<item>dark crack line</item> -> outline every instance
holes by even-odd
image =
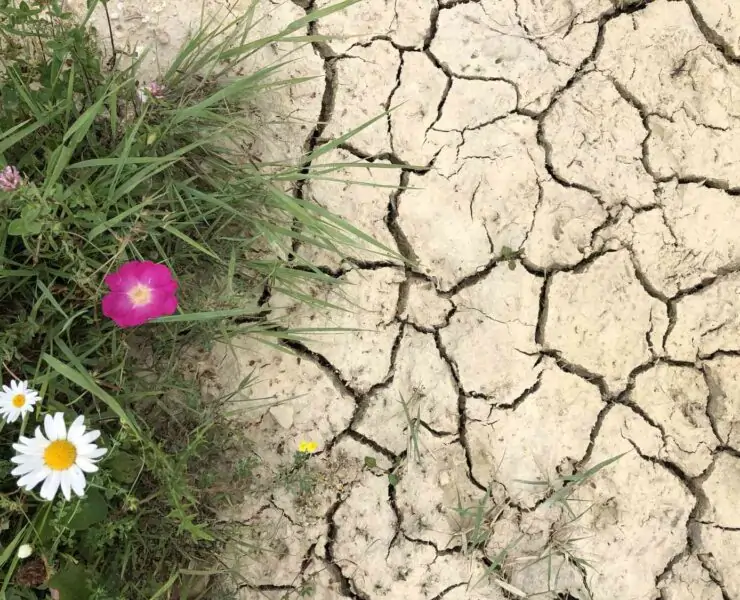
[[[405,317],[399,316],[403,313],[398,314],[397,320],[404,323],[419,333],[432,334],[449,326],[452,318],[458,312],[458,307],[451,299],[449,300],[451,307],[445,314],[441,324],[429,327],[413,322],[410,317]],[[423,281],[435,286],[435,281],[428,275],[411,272],[408,274],[409,286],[415,281]],[[439,293],[435,287],[435,293]]]
[[[716,529],[723,531],[730,532],[740,532],[740,527],[725,526],[717,524],[713,522],[709,521],[695,520],[698,524],[711,526]]]
[[[391,114],[392,102],[394,96],[400,87],[404,63],[405,51],[399,51],[399,64],[396,76],[396,83],[394,87],[391,91],[387,100],[384,106],[384,109],[387,113],[387,134],[388,132],[391,151],[395,153],[393,131]]]
[[[458,435],[460,443],[464,451],[467,469],[467,476],[471,483],[482,491],[486,492],[488,488],[477,481],[473,474],[473,468],[472,455],[468,441],[467,436],[466,395],[460,380],[456,363],[448,353],[442,341],[439,331],[435,331],[434,334],[435,345],[440,356],[448,367],[458,394]]]
[[[386,161],[399,166],[402,172],[406,171],[415,172],[425,172],[427,169],[420,169],[408,163],[400,158],[394,153],[389,151],[385,151],[374,154],[367,153],[353,146],[349,140],[338,145],[338,148],[347,152],[362,160],[370,162],[381,161]]]
[[[370,446],[371,439],[358,432],[355,429],[364,416],[374,396],[379,392],[389,387],[393,382],[395,378],[396,364],[401,342],[404,336],[406,325],[404,321],[399,321],[399,329],[391,348],[390,357],[390,366],[388,372],[382,381],[373,385],[364,393],[355,393],[353,396],[356,403],[355,409],[351,418],[347,431],[354,436],[361,436]],[[378,450],[385,455],[397,456],[380,445],[372,442]],[[324,361],[329,364],[331,369],[337,369],[324,358]],[[399,299],[401,294],[399,289]]]
[[[706,386],[708,391],[705,413],[709,421],[713,433],[718,441],[722,444],[727,444],[729,440],[720,434],[717,421],[719,420],[715,413],[717,406],[721,398],[725,397],[725,393],[722,387],[712,374],[710,365],[703,363],[700,369]]]
[[[535,383],[526,389],[517,397],[509,403],[491,405],[488,416],[489,421],[491,416],[495,410],[505,410],[514,412],[526,400],[540,389],[542,384],[542,377],[545,370],[539,370]],[[539,365],[541,358],[540,356],[534,366],[535,368]]]
[[[650,164],[649,157],[649,141],[652,134],[652,129],[650,128],[649,119],[654,113],[650,113],[641,101],[634,95],[620,82],[610,74],[602,71],[599,71],[608,79],[621,98],[639,114],[645,132],[645,136],[641,143],[641,161],[644,171],[657,182],[664,182],[671,179],[660,178]],[[659,114],[656,116],[663,116]]]
[[[401,254],[409,264],[406,265],[407,277],[411,268],[409,265],[418,263],[418,258],[413,250],[412,246],[402,229],[399,222],[399,208],[403,192],[408,188],[410,175],[408,171],[402,172],[399,188],[390,196],[385,222]]]
[[[672,557],[671,557],[662,571],[655,579],[654,584],[657,590],[660,582],[664,580],[680,560],[693,552],[695,545],[692,533],[692,523],[696,521],[696,517],[703,509],[706,499],[700,485],[686,476],[677,466],[668,461],[642,453],[636,443],[623,435],[623,439],[629,443],[635,452],[642,460],[660,467],[669,472],[682,484],[685,490],[694,500],[694,504],[683,526],[686,531],[686,539],[684,547]]]
[[[334,62],[331,58],[333,53],[325,42],[313,41],[312,46],[317,55],[322,58],[323,63],[325,83],[318,120],[314,128],[306,140],[304,151],[306,157],[310,156],[318,146],[321,135],[331,119],[334,110],[336,91],[336,70]],[[304,161],[300,173],[305,176],[297,180],[293,188],[293,193],[297,199],[304,199],[305,188],[312,166],[311,159]],[[316,35],[316,21],[309,23],[307,30],[308,35]],[[297,238],[292,241],[292,253],[296,254],[301,244]],[[311,0],[307,7],[303,7],[307,14],[313,10],[314,0]],[[294,221],[293,228],[300,226]]]
[[[685,0],[691,12],[697,27],[706,40],[720,52],[729,63],[740,64],[740,57],[733,52],[728,41],[723,38],[719,33],[711,28],[706,22],[695,4],[694,0]]]
[[[427,128],[424,134],[424,139],[426,139],[430,131],[442,117],[443,110],[452,86],[452,79],[449,75],[445,74],[446,78],[446,84],[436,110],[436,118]]]
[[[441,600],[450,592],[462,586],[465,586],[466,584],[464,581],[459,583],[450,585],[437,594],[428,600]]]
[[[677,183],[685,185],[693,184],[710,189],[720,190],[724,192],[728,195],[734,197],[740,196],[740,186],[731,186],[728,180],[722,179],[718,179],[704,176],[682,175],[667,177],[667,181],[675,177]]]
[[[392,463],[395,463],[399,461],[399,456],[375,441],[350,427],[338,435],[336,442],[338,442],[340,438],[345,436],[357,442],[382,455]]]
[[[508,111],[503,114],[500,114],[488,120],[472,126],[467,126],[460,130],[456,129],[440,129],[435,127],[433,130],[444,133],[458,133],[464,136],[465,133],[480,130],[495,124],[500,121],[505,120],[513,114],[516,114],[515,109]],[[472,156],[467,156],[466,159],[477,158]],[[453,174],[458,174],[459,170]],[[489,159],[491,157],[485,157]],[[463,144],[464,142],[464,137],[463,138]]]
[[[549,292],[551,281],[551,277],[544,275],[543,282],[540,291],[537,322],[535,329],[535,337],[534,335],[535,344],[540,348],[544,346],[544,342],[549,308]]]
[[[386,561],[388,560],[391,551],[394,547],[398,538],[403,536],[402,525],[403,527],[403,515],[397,504],[397,498],[396,487],[389,482],[388,487],[388,502],[395,518],[394,529],[394,533],[389,543],[386,555]]]
[[[537,176],[538,198],[532,213],[532,219],[530,227],[527,230],[519,246],[519,250],[523,251],[528,240],[535,226],[535,222],[537,218],[537,215],[544,201],[544,188],[541,180]],[[532,160],[534,166],[536,167],[535,161]]]
[[[328,374],[333,382],[340,392],[352,397],[357,403],[361,399],[363,395],[352,387],[343,377],[339,370],[322,355],[308,348],[301,342],[293,340],[282,340],[281,344],[292,351],[300,357],[308,360],[320,367]]]
[[[604,376],[593,372],[582,366],[571,362],[564,358],[558,350],[552,349],[542,349],[539,354],[552,358],[557,366],[561,370],[566,373],[576,375],[588,383],[597,387],[603,400],[607,403],[616,396],[609,391]]]
[[[498,266],[502,264],[507,265],[515,259],[508,256],[498,256],[493,258],[475,272],[465,276],[460,279],[452,286],[446,290],[438,290],[438,293],[445,298],[450,298],[465,289],[475,285],[484,279]]]
[[[722,578],[715,570],[711,564],[708,564],[707,557],[701,553],[696,554],[696,555],[702,567],[709,577],[712,582],[719,588],[722,595],[722,600],[737,600],[734,598],[730,597],[725,588]]]
[[[326,514],[327,532],[327,541],[325,545],[325,560],[328,568],[332,573],[340,584],[340,595],[357,600],[370,600],[368,596],[353,590],[353,582],[349,577],[345,576],[341,568],[336,561],[334,554],[334,545],[336,541],[338,527],[335,521],[335,517],[337,512],[345,500],[338,494],[337,499],[330,507]]]

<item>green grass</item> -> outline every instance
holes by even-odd
[[[292,253],[297,243],[343,254],[362,244],[386,255],[388,250],[323,208],[285,192],[285,184],[312,178],[330,178],[339,165],[311,166],[312,161],[347,140],[354,132],[315,149],[296,165],[254,165],[236,148],[259,133],[244,109],[262,94],[297,82],[280,78],[280,62],[238,76],[235,69],[273,42],[309,43],[319,38],[304,35],[308,22],[353,3],[349,0],[315,12],[274,35],[254,39],[255,6],[232,22],[210,21],[187,42],[160,81],[168,90],[162,100],[137,101],[137,65],[110,72],[102,62],[98,42],[53,0],[44,8],[13,0],[0,5],[0,167],[16,165],[26,183],[13,193],[0,192],[0,355],[4,381],[26,379],[44,398],[27,420],[0,428],[0,599],[48,598],[50,586],[61,591],[62,600],[167,598],[202,578],[202,571],[221,546],[213,527],[217,503],[248,481],[253,465],[222,458],[240,444],[215,403],[203,404],[195,377],[185,369],[214,342],[242,332],[264,340],[296,335],[269,318],[258,301],[267,288],[310,302],[304,291],[307,283],[334,280]],[[45,413],[85,414],[88,426],[102,430],[102,444],[109,449],[83,500],[45,502],[17,488],[9,460],[19,433],[30,434]],[[100,313],[104,277],[128,260],[150,260],[168,265],[180,283],[178,313],[132,330],[120,330]],[[16,556],[21,543],[33,544],[35,554],[23,561]]]

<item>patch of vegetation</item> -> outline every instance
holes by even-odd
[[[588,534],[581,522],[584,516],[593,508],[590,504],[582,510],[575,511],[573,507],[584,502],[575,493],[600,472],[622,458],[621,454],[599,462],[590,468],[567,475],[559,475],[551,479],[519,480],[517,481],[540,488],[547,494],[541,503],[541,507],[552,507],[558,509],[560,516],[550,527],[547,541],[535,552],[524,553],[518,548],[529,532],[523,531],[511,539],[492,555],[488,547],[494,533],[495,526],[509,502],[497,504],[492,500],[490,486],[474,505],[465,507],[458,498],[457,506],[453,507],[458,521],[458,530],[454,538],[459,537],[463,553],[468,554],[476,550],[481,552],[486,566],[483,577],[471,583],[473,589],[487,578],[514,598],[532,597],[510,583],[510,574],[525,571],[539,566],[544,567],[547,580],[542,591],[535,595],[550,597],[558,592],[558,583],[569,566],[584,576],[595,566],[579,554],[578,542]]]
[[[0,0],[0,357],[4,384],[28,382],[24,398],[6,392],[2,401],[20,417],[0,424],[0,599],[115,600],[206,597],[200,575],[220,541],[213,528],[215,505],[247,481],[255,465],[248,460],[229,462],[225,440],[234,439],[217,403],[204,404],[194,372],[184,369],[214,342],[242,332],[265,339],[292,335],[267,316],[260,301],[265,290],[278,290],[306,302],[305,283],[333,280],[293,253],[298,244],[332,251],[375,242],[320,207],[284,191],[290,185],[312,177],[330,177],[333,165],[313,169],[310,161],[345,141],[350,134],[312,151],[298,166],[255,165],[240,148],[257,134],[244,109],[263,93],[297,82],[280,79],[280,62],[238,75],[240,67],[276,41],[302,42],[306,23],[350,4],[350,0],[316,12],[261,40],[251,35],[255,6],[231,22],[209,22],[189,40],[158,82],[137,82],[139,62],[126,69],[104,64],[100,47],[86,26],[98,2],[92,0],[81,22],[63,11],[60,0],[33,1]],[[19,489],[19,436],[26,436],[39,481]],[[141,327],[130,327],[132,311],[154,304]],[[83,416],[85,431],[102,433],[94,438],[70,423]],[[58,412],[65,426],[43,419]],[[138,265],[127,276],[123,265]]]

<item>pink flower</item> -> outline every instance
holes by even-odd
[[[22,183],[21,175],[18,169],[14,166],[9,165],[0,171],[0,189],[9,192],[16,190]]]
[[[142,103],[147,102],[150,97],[157,99],[164,99],[166,92],[166,86],[165,86],[154,81],[152,81],[139,88],[137,91],[137,95]]]
[[[117,272],[107,275],[104,280],[111,291],[105,295],[102,301],[103,314],[114,320],[117,325],[123,328],[137,326],[157,317],[174,314],[178,305],[175,293],[178,286],[167,266],[147,261],[130,261],[121,266]]]

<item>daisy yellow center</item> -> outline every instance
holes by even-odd
[[[51,442],[44,452],[43,456],[46,466],[55,471],[63,471],[68,469],[75,463],[77,456],[77,451],[75,446],[70,442],[66,440],[56,440]]]
[[[146,305],[151,301],[152,295],[152,289],[145,285],[140,283],[131,289],[128,293],[129,298],[135,307]]]
[[[11,402],[13,406],[17,408],[21,408],[25,405],[26,401],[26,398],[24,394],[17,394],[12,398]]]

